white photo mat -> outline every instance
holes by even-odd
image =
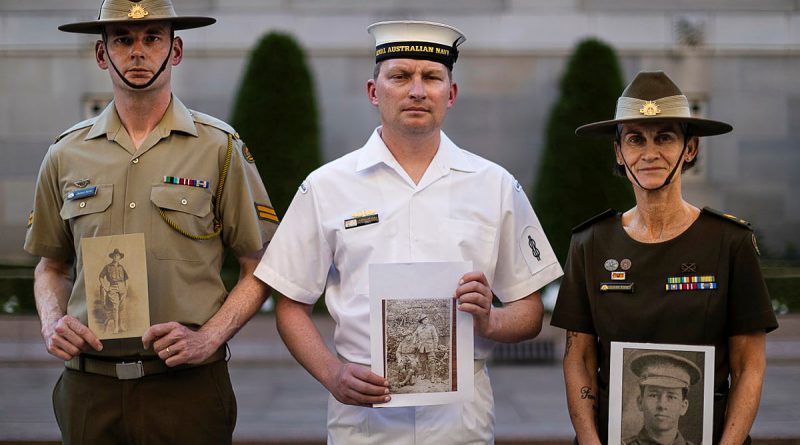
[[[644,422],[641,415],[631,414],[636,408],[636,396],[639,390],[638,378],[629,367],[631,360],[640,354],[654,351],[676,353],[691,356],[696,358],[683,357],[697,364],[702,371],[701,380],[689,387],[689,410],[680,420],[678,428],[685,439],[699,445],[712,445],[713,423],[715,350],[713,346],[619,342],[611,342],[610,364],[608,445],[621,445],[624,438],[636,435]]]
[[[387,377],[387,359],[391,366],[397,349],[391,349],[402,334],[413,338],[412,331],[424,322],[420,318],[422,314],[426,315],[442,328],[439,337],[447,339],[432,356],[442,358],[439,370],[444,366],[448,367],[446,388],[442,386],[443,382],[436,378],[436,388],[432,388],[424,375],[417,375],[418,385],[411,385],[411,392],[400,393],[394,380],[395,374],[388,377],[393,388],[391,402],[373,405],[379,407],[419,406],[472,401],[474,392],[474,357],[473,320],[471,314],[457,310],[454,295],[461,277],[472,270],[472,262],[420,262],[407,263],[370,264],[369,272],[371,354],[372,372]],[[414,391],[413,387],[422,387],[421,391]],[[405,327],[399,327],[399,323],[406,323]]]

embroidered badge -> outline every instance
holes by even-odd
[[[600,291],[605,293],[606,292],[618,292],[633,293],[634,289],[634,282],[600,282]]]
[[[27,227],[29,228],[32,226],[34,218],[34,212],[32,209],[29,214],[28,219]]]
[[[531,275],[536,275],[544,269],[550,267],[557,262],[556,257],[549,244],[543,229],[539,226],[530,225],[523,228],[518,237],[517,245],[518,253],[524,260]]]
[[[310,185],[307,180],[305,180],[300,184],[299,188],[299,192],[303,194],[305,194],[309,191],[310,187]]]
[[[257,213],[259,220],[267,220],[276,223],[280,222],[275,211],[272,207],[258,203],[254,203]]]
[[[531,249],[532,255],[538,260],[536,261],[541,261],[541,254],[539,250],[536,246],[536,243],[534,239],[529,235],[528,236],[528,242],[529,246]]]
[[[174,184],[202,188],[208,188],[210,183],[206,180],[202,180],[169,176],[164,176],[164,183]]]
[[[661,113],[661,111],[657,104],[653,101],[647,101],[639,111],[642,114],[646,116],[654,116]]]
[[[136,4],[131,6],[131,8],[127,15],[130,19],[141,19],[150,14],[142,5]]]
[[[607,259],[604,264],[604,268],[608,271],[612,272],[618,269],[619,264],[617,260],[613,259]]]
[[[72,200],[85,198],[95,196],[97,193],[97,186],[86,188],[71,191],[66,194],[66,200]]]
[[[242,144],[242,153],[245,160],[249,163],[254,163],[255,161],[249,149],[246,145]]]
[[[367,225],[374,224],[379,222],[379,215],[374,211],[367,211],[363,212],[354,213],[352,218],[344,220],[344,229],[350,229]]]
[[[84,188],[87,187],[90,183],[91,182],[90,179],[86,178],[82,179],[80,179],[72,183],[77,187],[80,188]]]
[[[684,274],[696,273],[696,263],[682,263],[681,266],[681,273]]]
[[[717,285],[714,275],[695,275],[692,276],[668,277],[665,290],[669,291],[690,290],[703,290],[716,289]]]
[[[630,259],[625,258],[620,261],[620,268],[624,271],[626,271],[630,269],[632,265],[632,263]]]
[[[611,272],[611,280],[614,281],[624,281],[626,278],[626,272],[622,271],[617,271],[619,272]]]

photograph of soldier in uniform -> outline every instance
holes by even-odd
[[[128,275],[124,267],[120,262],[124,258],[124,254],[116,247],[113,252],[109,253],[111,260],[100,272],[99,277],[103,304],[102,306],[105,320],[104,325],[104,332],[107,333],[113,329],[113,334],[117,334],[126,330],[126,326],[125,317],[120,315],[124,310],[125,301],[127,294],[127,287]]]
[[[141,337],[150,325],[145,250],[143,234],[120,235],[88,238],[81,239],[81,246],[86,296],[86,309],[89,329],[100,339]]]
[[[386,374],[392,393],[401,394],[447,392],[456,390],[456,383],[453,379],[455,364],[452,347],[454,307],[452,299],[431,298],[433,299],[392,299],[384,301],[384,353]]]
[[[713,403],[711,391],[704,391],[706,384],[704,377],[707,363],[713,365],[713,355],[710,359],[703,350],[652,349],[655,345],[644,348],[631,347],[623,349],[621,368],[621,416],[610,415],[610,420],[616,418],[620,421],[618,439],[622,445],[662,444],[667,445],[692,445],[704,443],[704,430],[707,423],[709,428],[713,420]],[[713,349],[714,347],[691,347]],[[675,348],[679,345],[668,345]],[[609,433],[610,444],[612,437]]]

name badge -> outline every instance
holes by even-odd
[[[379,218],[378,214],[372,214],[368,215],[362,216],[344,220],[344,225],[345,229],[350,229],[358,227],[377,223],[379,222]]]
[[[75,190],[70,192],[66,194],[66,199],[69,200],[81,199],[94,196],[97,194],[97,186],[92,186],[92,187]]]
[[[618,292],[633,293],[634,289],[634,282],[600,282],[600,291],[605,293],[606,292]]]

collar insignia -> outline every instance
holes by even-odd
[[[653,101],[647,101],[639,111],[642,114],[646,116],[654,116],[661,113],[661,111],[657,104]]]
[[[136,4],[131,6],[131,8],[127,16],[132,19],[141,19],[150,14],[142,5]]]

